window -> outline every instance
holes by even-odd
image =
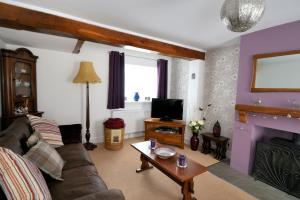
[[[153,98],[157,98],[157,68],[154,62],[154,65],[150,66],[138,64],[125,64],[125,100],[128,102],[134,101],[134,96],[137,91],[140,97],[139,101],[149,101]]]

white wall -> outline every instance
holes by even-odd
[[[199,106],[203,105],[204,95],[203,97],[204,91],[204,78],[205,66],[205,62],[201,60],[196,60],[194,61],[190,61],[189,66],[189,79],[188,92],[187,105],[188,103],[187,110],[187,115],[186,120],[187,124],[192,120],[197,120],[202,119],[202,114],[199,110]],[[186,130],[185,141],[188,145],[192,134],[192,133],[187,125]],[[191,78],[194,73],[195,75],[195,79]]]
[[[95,142],[99,142],[103,141],[103,122],[107,119],[112,116],[112,112],[106,109],[108,94],[108,75],[109,71],[108,67],[109,61],[109,51],[115,50],[126,53],[124,54],[153,59],[163,58],[168,60],[170,68],[169,73],[171,73],[172,60],[168,57],[163,56],[156,54],[150,54],[132,51],[110,46],[87,42],[85,42],[81,50],[80,54],[75,54],[56,51],[43,49],[39,49],[30,47],[26,47],[39,57],[37,61],[37,86],[38,110],[45,112],[44,116],[55,121],[60,124],[81,123],[83,124],[83,134],[85,131],[85,96],[86,92],[85,85],[77,84],[73,84],[72,80],[75,76],[79,68],[80,61],[87,60],[92,61],[94,64],[95,70],[102,80],[102,84],[90,84],[90,103],[91,141]],[[145,106],[141,105],[136,106],[127,104],[126,109],[150,110],[150,104]],[[137,122],[124,119],[128,127],[132,127]],[[18,48],[21,46],[7,45],[7,48],[12,49]]]
[[[187,124],[191,120],[197,120],[202,118],[199,108],[203,104],[204,70],[204,66],[205,62],[201,60],[187,61],[188,60],[177,59],[173,59],[172,64],[171,87],[171,92],[170,97],[175,98],[184,99],[183,119]],[[186,126],[185,135],[185,143],[188,144],[192,135],[190,129]],[[192,74],[195,74],[195,79],[192,79]]]

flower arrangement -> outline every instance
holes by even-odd
[[[202,130],[204,127],[204,120],[194,120],[189,122],[189,127],[193,133],[197,133],[198,134],[200,130]]]

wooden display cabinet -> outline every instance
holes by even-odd
[[[157,141],[164,144],[168,144],[178,146],[183,149],[184,149],[184,142],[185,122],[180,120],[168,121],[161,121],[157,118],[152,118],[144,120],[145,130],[145,140],[148,140],[152,138],[157,139]],[[177,130],[170,133],[158,130],[159,127],[169,127],[175,129]]]
[[[1,128],[2,130],[8,127],[11,122],[16,118],[26,115],[27,113],[40,116],[43,114],[37,111],[37,102],[36,79],[36,61],[38,57],[32,54],[32,52],[24,48],[20,48],[14,51],[5,49],[1,49],[1,83],[2,105],[2,109]]]

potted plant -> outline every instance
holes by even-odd
[[[192,138],[191,136],[190,145],[192,150],[194,151],[198,150],[199,144],[199,140],[198,135],[200,131],[204,128],[204,120],[193,120],[195,121],[190,121],[189,123],[189,127],[191,130],[193,134]]]

